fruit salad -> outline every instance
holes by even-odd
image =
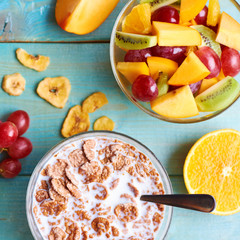
[[[115,44],[125,52],[124,61],[117,63],[117,69],[131,84],[132,96],[137,100],[143,102],[149,102],[153,111],[162,116],[170,118],[189,118],[199,115],[199,112],[214,112],[222,110],[226,108],[230,105],[238,98],[240,91],[240,83],[234,78],[240,73],[240,24],[226,12],[221,12],[219,0],[140,0],[139,4],[133,7],[131,11],[122,21],[121,31],[116,31],[115,38]]]

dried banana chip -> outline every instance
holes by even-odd
[[[88,97],[83,101],[82,108],[83,112],[92,113],[98,109],[99,108],[103,106],[108,103],[108,101],[105,94],[101,92],[96,92]]]
[[[23,49],[20,48],[16,50],[16,54],[17,58],[21,64],[22,64],[27,67],[35,70],[39,72],[46,70],[50,62],[50,58],[45,56],[40,55],[34,56],[29,54]]]
[[[93,129],[96,130],[100,130],[113,131],[115,126],[115,123],[109,118],[105,116],[104,116],[100,118],[95,121]]]
[[[90,126],[90,121],[88,113],[84,112],[83,113],[80,105],[76,105],[70,109],[67,116],[64,121],[61,131],[62,135],[65,137],[69,137],[76,134],[83,132],[88,131],[88,130]]]
[[[47,101],[54,106],[58,108],[63,108],[65,105],[68,99],[71,89],[71,85],[69,79],[68,79],[64,77],[56,77],[54,78],[46,78],[40,82],[37,88],[37,92],[39,96]]]
[[[20,73],[16,73],[9,75],[5,75],[3,79],[2,86],[3,90],[10,95],[14,96],[18,96],[22,94],[25,89],[25,85],[26,81],[25,80]]]

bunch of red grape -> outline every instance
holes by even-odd
[[[28,114],[25,111],[19,110],[12,113],[8,118],[6,122],[0,122],[0,149],[7,152],[10,157],[0,162],[0,175],[5,178],[14,178],[20,173],[21,169],[21,164],[19,160],[28,156],[32,151],[32,145],[31,141],[27,138],[21,136],[28,130],[30,123],[30,119]]]

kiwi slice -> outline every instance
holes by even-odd
[[[205,112],[216,111],[221,110],[229,106],[236,98],[239,95],[240,91],[240,85],[237,80],[233,78],[228,76],[211,87],[199,95],[195,98],[196,103],[200,111]]]
[[[151,7],[151,12],[153,12],[159,8],[161,8],[161,7],[169,5],[179,1],[180,0],[140,0],[140,4],[145,3],[149,3]]]
[[[138,50],[147,48],[152,47],[157,45],[157,36],[153,36],[134,34],[122,32],[117,31],[115,37],[115,44],[121,48],[129,50]]]
[[[216,37],[216,33],[214,31],[207,27],[202,25],[195,25],[191,27],[195,29],[200,33],[202,40],[202,45],[198,47],[200,47],[207,46],[211,48],[217,53],[220,58],[221,54],[221,47],[219,43],[215,41]]]
[[[159,97],[166,94],[168,92],[169,88],[169,87],[168,83],[167,83],[169,79],[168,74],[161,72],[160,71],[159,76],[157,80],[158,93],[158,97]]]

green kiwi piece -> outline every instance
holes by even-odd
[[[115,37],[115,44],[121,48],[129,50],[138,50],[147,48],[152,47],[157,45],[157,36],[150,36],[146,35],[134,34],[122,32],[117,31]]]
[[[180,0],[140,0],[140,4],[145,3],[149,3],[151,7],[151,12],[153,12],[159,8],[161,8],[161,7],[169,5],[179,1]]]
[[[168,92],[169,88],[168,81],[169,79],[168,74],[161,72],[160,71],[159,76],[157,80],[158,93],[158,97],[159,97],[166,94]]]
[[[207,27],[202,25],[195,25],[191,27],[193,28],[199,32],[201,36],[202,40],[202,45],[198,47],[200,47],[207,46],[211,48],[217,53],[220,58],[221,54],[221,47],[219,43],[215,41],[216,37],[216,33],[214,31]]]
[[[237,97],[240,93],[240,85],[237,80],[233,78],[228,76],[211,87],[207,89],[207,90],[200,94],[195,98],[196,103],[200,111],[205,112],[216,111],[221,110],[229,106]]]

